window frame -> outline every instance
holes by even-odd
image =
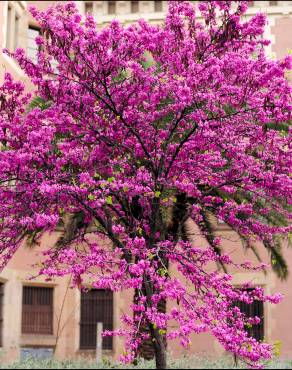
[[[94,2],[92,1],[85,1],[84,4],[84,13],[87,14],[94,15]],[[86,8],[89,6],[91,9],[91,13],[90,11],[88,12]]]
[[[163,12],[163,1],[161,0],[155,0],[154,3],[154,12],[156,13]],[[158,8],[160,9],[157,9]]]
[[[7,1],[7,5],[5,11],[6,15],[4,24],[5,26],[5,31],[3,43],[4,43],[4,47],[12,51],[19,47],[20,43],[20,35],[21,35],[20,31],[23,25],[22,18],[23,12],[25,10],[21,1]]]
[[[22,310],[21,331],[22,335],[53,335],[54,329],[54,287],[25,285],[22,288]],[[49,301],[49,305],[43,302],[47,299]],[[24,303],[26,302],[31,299],[31,303]],[[44,320],[47,321],[44,324]]]
[[[110,1],[108,1],[107,4],[107,13],[110,15],[116,15],[117,13],[117,2],[112,0]],[[113,6],[113,12],[111,11],[110,6]]]
[[[140,10],[139,3],[139,1],[131,1],[130,4],[130,10],[131,14],[138,14]]]
[[[250,304],[248,304],[240,301],[236,301],[235,304],[240,310],[241,312],[245,314],[246,318],[252,318],[256,316],[260,318],[261,320],[259,324],[253,325],[249,328],[245,328],[249,336],[255,339],[260,342],[264,340],[265,336],[265,306],[263,301],[262,301],[257,300]],[[238,288],[242,291],[252,291],[256,288],[254,287],[253,287],[245,289],[246,288]],[[256,303],[258,306],[255,310],[254,306]]]
[[[28,24],[27,33],[27,39],[26,52],[30,59],[31,58],[35,63],[37,60],[37,54],[41,49],[41,47],[36,44],[35,41],[35,37],[40,36],[41,36],[41,28],[33,24]],[[38,32],[38,36],[37,34],[34,38],[29,37],[29,31],[32,30],[33,30]],[[29,55],[28,51],[29,49],[31,50],[35,50],[35,55],[33,56]],[[29,45],[29,41],[31,40],[34,42],[35,46],[35,48],[34,48]]]
[[[96,344],[97,322],[103,322],[103,330],[113,330],[114,324],[114,296],[113,291],[101,289],[92,289],[86,292],[81,292],[80,301],[79,344],[79,350],[92,350],[96,349]],[[113,337],[104,337],[102,343],[102,350],[113,350]],[[105,304],[102,306],[99,304]]]

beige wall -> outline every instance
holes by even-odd
[[[279,58],[283,57],[289,53],[291,54],[292,50],[292,19],[291,15],[284,15],[286,16],[281,16],[276,19],[272,27],[272,32],[274,35],[274,39],[275,41],[272,47],[273,52],[275,53],[278,58]]]
[[[4,354],[3,361],[13,360],[19,356],[20,347],[41,346],[55,347],[57,337],[59,337],[56,351],[56,358],[72,358],[85,355],[94,356],[94,351],[79,351],[79,342],[80,300],[80,292],[76,289],[69,289],[70,281],[69,277],[56,279],[48,283],[42,278],[36,278],[32,282],[29,278],[37,272],[37,268],[32,268],[32,264],[39,262],[42,258],[40,253],[55,242],[57,235],[53,234],[44,238],[41,246],[36,249],[22,246],[1,275],[1,281],[5,283],[4,298],[4,317],[3,344]],[[292,276],[285,282],[280,282],[272,271],[265,274],[261,272],[237,272],[230,270],[234,277],[233,281],[234,285],[239,286],[244,282],[249,281],[253,284],[263,286],[267,294],[278,292],[284,293],[286,299],[280,304],[275,306],[268,304],[264,305],[265,325],[265,340],[271,343],[282,341],[282,356],[292,358],[292,323],[290,319],[292,299]],[[54,287],[54,335],[21,335],[22,287],[25,285],[32,285]],[[168,349],[174,357],[190,353],[203,353],[215,355],[220,355],[224,353],[224,349],[208,334],[192,335],[192,345],[189,350],[185,350],[175,341],[169,342]],[[227,230],[221,230],[226,238],[224,248],[226,252],[231,253],[235,261],[251,260],[256,263],[255,257],[248,250],[244,253],[237,235]],[[129,290],[114,294],[114,327],[118,328],[120,324],[119,319],[121,314],[130,312],[129,306],[132,302],[133,292]],[[116,358],[123,350],[123,340],[114,337],[113,351],[104,353]],[[269,260],[264,247],[258,247],[263,260]],[[288,261],[292,261],[292,250],[287,249],[285,254]],[[193,241],[197,245],[207,245],[204,240],[197,238]]]
[[[79,350],[80,295],[79,289],[71,289],[71,284],[70,277],[57,278],[47,283],[43,277],[37,277],[31,280],[31,276],[36,276],[37,272],[37,267],[32,265],[38,264],[42,259],[42,252],[55,242],[58,236],[57,233],[45,236],[42,240],[41,246],[36,248],[32,247],[23,246],[18,250],[13,258],[0,276],[0,282],[4,282],[4,294],[3,315],[4,319],[3,334],[3,350],[0,356],[0,361],[7,362],[13,361],[19,357],[21,347],[56,347],[55,356],[60,359],[69,358],[75,358],[81,356],[95,356],[94,351],[88,350]],[[35,286],[54,287],[53,302],[53,307],[54,311],[53,320],[53,335],[32,334],[21,334],[22,298],[22,292],[23,286]],[[130,291],[114,294],[114,328],[119,327],[119,319],[122,314],[129,311],[129,305],[132,301],[133,293],[130,289]],[[118,338],[114,338],[113,345],[113,351],[105,351],[104,354],[117,358],[124,348],[123,341]]]

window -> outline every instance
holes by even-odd
[[[85,2],[85,14],[91,14],[92,16],[93,12],[93,3],[91,2]]]
[[[113,330],[113,292],[106,290],[95,290],[95,289],[88,292],[82,292],[81,297],[81,307],[80,330],[80,349],[96,349],[96,339],[97,323],[102,321],[103,325],[103,330]],[[111,350],[112,348],[112,337],[103,337],[103,344],[101,348]]]
[[[10,26],[11,28],[12,18],[12,9],[9,5],[8,7],[7,12],[7,20],[6,37],[6,47],[9,48],[10,48],[10,36],[11,30]]]
[[[4,288],[4,284],[2,283],[0,283],[0,347],[4,346],[3,345],[2,340],[4,339],[2,338],[3,332],[3,304]]]
[[[108,1],[108,14],[116,14],[116,1]]]
[[[18,46],[18,41],[19,29],[19,25],[20,19],[19,21],[19,16],[16,15],[15,17],[14,34],[13,49],[15,50]]]
[[[37,54],[39,50],[39,48],[35,41],[35,39],[39,34],[40,36],[40,31],[37,27],[29,26],[28,30],[27,47],[27,56],[33,60],[34,61],[38,60],[37,59]]]
[[[20,16],[18,12],[16,9],[14,2],[9,2],[7,8],[7,14],[6,35],[6,47],[10,50],[14,51],[19,45],[18,36],[19,38],[20,22]]]
[[[154,1],[154,8],[155,12],[162,12],[163,8],[162,5],[162,1]]]
[[[139,11],[139,1],[131,1],[131,13],[138,13]]]
[[[246,317],[251,317],[251,318],[256,316],[260,318],[261,322],[257,325],[253,325],[252,327],[247,329],[249,336],[254,338],[258,341],[262,341],[264,338],[264,311],[263,302],[261,301],[255,301],[251,304],[247,304],[243,302],[237,302],[236,304],[240,310],[240,311],[246,315]],[[247,289],[250,291],[253,289]]]
[[[22,333],[27,334],[53,334],[53,288],[33,287],[23,287],[22,312]]]

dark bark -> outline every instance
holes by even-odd
[[[140,328],[140,332],[144,334],[145,333],[150,334],[151,339],[145,340],[143,341],[139,347],[137,355],[139,355],[137,356],[146,360],[151,360],[155,358],[156,356],[156,350],[149,325],[143,324]],[[165,300],[161,300],[158,304],[158,308],[159,312],[165,313],[166,311],[166,302]],[[167,341],[165,335],[162,335],[163,342],[165,350],[167,347]],[[137,290],[135,293],[135,299],[137,296]]]
[[[164,343],[164,339],[157,329],[153,329],[153,325],[150,325],[150,329],[152,340],[154,344],[155,355],[156,369],[165,369],[167,368],[167,364],[166,347]]]
[[[153,326],[155,325],[148,321],[148,325],[150,333],[150,336],[155,355],[156,369],[167,369],[167,360],[165,340],[165,335],[161,334],[159,329]],[[147,299],[147,303],[150,307],[151,303],[151,298],[155,292],[153,285],[149,280],[149,276],[144,276],[143,289],[146,295]]]
[[[166,239],[173,240],[175,244],[180,238],[185,239],[187,238],[184,222],[187,212],[186,195],[182,193],[178,193],[176,196],[177,200],[173,208],[171,221],[168,225],[164,225],[158,209],[156,213],[156,225],[153,221],[153,229],[159,229]],[[154,329],[150,322],[148,325],[145,323],[140,326],[141,333],[146,333],[150,334],[150,339],[143,341],[138,350],[137,356],[149,360],[155,359],[157,368],[162,369],[166,368],[166,354],[167,342],[165,334],[160,334],[158,330]],[[169,262],[164,253],[162,251],[159,255],[160,261],[156,260],[159,264],[159,268],[168,268]],[[167,303],[165,300],[161,300],[158,304],[158,311],[164,313],[166,312],[166,307]],[[149,292],[149,287],[144,286],[142,294],[148,297],[152,293]],[[138,292],[136,290],[134,300],[136,300],[138,296]]]

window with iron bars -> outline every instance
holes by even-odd
[[[42,287],[24,286],[23,288],[22,311],[22,334],[53,334],[53,288]]]
[[[236,302],[236,306],[240,309],[241,312],[245,314],[247,318],[252,318],[256,316],[260,318],[261,320],[259,324],[253,325],[250,327],[246,328],[246,332],[247,331],[249,336],[254,338],[258,341],[262,341],[264,338],[264,306],[262,301],[257,301],[256,299],[253,303],[249,304],[239,301]],[[248,291],[252,291],[253,289],[251,288],[246,290]]]
[[[96,349],[97,322],[103,322],[103,330],[113,330],[113,292],[106,290],[100,290],[94,289],[87,292],[81,292],[81,305],[80,328],[80,349]],[[102,349],[112,350],[113,346],[112,337],[104,337],[102,343]]]

